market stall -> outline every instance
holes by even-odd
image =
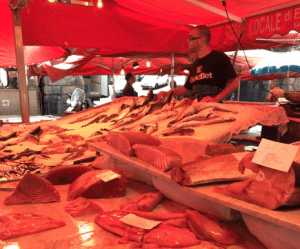
[[[125,129],[143,135],[151,136],[161,142],[161,146],[169,149],[182,156],[182,164],[194,162],[195,157],[209,159],[214,157],[206,155],[206,146],[220,144],[229,140],[234,133],[257,124],[280,125],[285,132],[288,119],[281,107],[256,106],[221,104],[213,104],[209,107],[200,103],[194,104],[193,109],[200,107],[218,114],[215,118],[221,117],[226,119],[233,114],[234,119],[227,123],[214,123],[198,125],[185,128],[195,130],[192,136],[190,130],[186,133],[166,133],[169,123],[193,105],[186,100],[179,101],[174,99],[167,103],[152,101],[145,103],[146,97],[124,97],[107,104],[66,116],[57,120],[17,125],[5,125],[0,129],[2,138],[1,151],[2,169],[1,186],[3,191],[1,204],[3,215],[22,211],[39,215],[46,214],[53,219],[64,222],[65,226],[31,235],[22,236],[3,241],[4,246],[18,244],[19,248],[26,248],[25,244],[34,237],[38,240],[33,246],[48,246],[54,243],[59,249],[70,243],[93,243],[100,245],[107,242],[106,237],[112,238],[109,246],[117,246],[118,237],[99,227],[94,221],[96,215],[73,219],[63,210],[70,200],[70,184],[67,180],[73,177],[74,171],[68,173],[68,169],[89,167],[88,172],[99,172],[96,170],[110,170],[114,172],[121,172],[129,179],[144,183],[138,183],[138,193],[144,193],[151,189],[159,190],[166,198],[167,202],[179,208],[170,209],[163,203],[156,208],[155,212],[179,213],[187,207],[228,221],[233,227],[245,229],[242,218],[249,222],[256,218],[259,224],[265,220],[277,229],[286,229],[287,233],[298,233],[298,209],[285,210],[285,216],[278,210],[269,210],[247,202],[224,196],[214,191],[215,186],[225,186],[233,181],[248,179],[252,174],[242,176],[236,169],[240,160],[244,157],[244,152],[230,159],[225,155],[223,166],[227,167],[225,176],[216,176],[198,180],[203,183],[199,186],[182,186],[174,181],[170,176],[170,171],[162,171],[136,157],[124,155],[107,144],[108,135],[112,132],[121,132]],[[55,177],[62,185],[54,185],[60,196],[60,200],[53,203],[37,203],[30,201],[26,204],[22,204],[24,198],[17,197],[19,192],[29,194],[18,184],[24,184],[26,173],[41,177],[56,169],[65,169]],[[149,123],[134,125],[139,123],[142,117],[127,124],[123,123],[134,114],[150,111],[150,107],[157,111],[143,116],[154,118],[158,113],[177,112],[172,117],[157,119],[157,129],[147,129],[151,135],[136,130]],[[106,211],[117,209],[120,204],[138,195],[129,185],[126,189],[125,196],[111,199],[95,197],[91,199]],[[244,243],[235,245],[250,248],[252,243],[257,243],[252,236],[248,242],[249,237],[243,239]],[[8,196],[16,196],[19,202],[9,206],[14,199]],[[131,112],[127,112],[130,106],[137,106]],[[119,248],[130,247],[132,242],[128,243]],[[252,113],[250,118],[242,113]],[[230,165],[234,166],[231,171],[227,170]],[[94,184],[100,180],[87,181]],[[203,246],[207,244],[207,240],[202,240]],[[215,164],[206,163],[210,168]],[[50,241],[46,237],[56,237]],[[38,195],[34,194],[31,198],[35,199]],[[32,179],[30,185],[26,184],[30,191]],[[272,229],[268,225],[265,230]],[[299,243],[295,239],[291,243]],[[200,137],[202,132],[206,137]],[[95,151],[101,151],[100,155]],[[264,241],[265,246],[269,243]]]
[[[282,247],[292,248],[298,245],[299,216],[297,207],[288,207],[283,210],[272,210],[215,192],[215,187],[228,187],[232,181],[243,182],[244,178],[235,170],[224,170],[226,176],[203,179],[188,172],[189,166],[181,168],[181,163],[200,163],[203,159],[226,163],[217,166],[224,167],[229,162],[237,167],[245,155],[225,155],[225,160],[214,160],[213,156],[206,154],[206,146],[224,144],[230,140],[232,136],[257,124],[278,126],[281,133],[285,134],[288,120],[282,107],[270,106],[217,104],[204,105],[186,99],[179,101],[168,97],[168,102],[159,102],[149,95],[141,98],[124,98],[53,121],[4,126],[0,129],[2,170],[1,181],[3,185],[1,226],[5,228],[15,223],[10,220],[20,219],[23,225],[33,224],[32,215],[15,215],[21,210],[48,216],[45,220],[56,226],[53,230],[40,232],[50,228],[42,226],[36,235],[25,235],[27,231],[21,227],[13,227],[20,236],[13,238],[3,232],[3,247],[16,245],[20,248],[25,248],[27,243],[37,237],[36,247],[51,246],[64,248],[79,242],[80,246],[94,246],[115,247],[118,242],[132,248],[131,240],[140,234],[127,232],[136,230],[135,226],[116,222],[120,227],[114,228],[114,224],[109,225],[102,222],[106,215],[110,218],[119,214],[94,215],[83,219],[72,219],[63,209],[79,193],[83,192],[108,212],[131,198],[131,191],[135,191],[130,184],[124,188],[125,177],[145,182],[152,185],[164,195],[171,206],[176,205],[174,209],[161,205],[155,212],[163,209],[169,211],[163,216],[174,215],[184,219],[185,227],[178,231],[181,236],[184,230],[192,238],[197,249],[200,239],[203,246],[230,247],[229,243],[242,248],[259,248],[263,246],[248,233],[242,221],[243,218],[249,229],[269,248],[277,248],[272,242],[277,235],[274,231],[282,230]],[[109,1],[105,2],[111,11],[102,13],[98,10],[56,3],[51,6],[49,2],[35,1],[30,5],[30,11],[22,10],[22,15],[24,22],[24,41],[26,45],[37,43],[43,45],[98,48],[100,53],[109,55],[168,52],[184,53],[188,27],[159,20],[129,9],[126,5],[134,2]],[[237,14],[245,17],[247,34],[244,39],[246,46],[267,46],[265,42],[256,43],[255,39],[259,35],[270,37],[275,31],[285,35],[291,28],[291,22],[298,29],[297,21],[298,1],[278,1],[269,4],[264,13],[259,12],[265,6],[263,2],[259,4],[245,3],[242,9],[235,1],[227,1],[231,9],[230,17],[235,21],[234,25],[239,29],[243,22]],[[108,137],[114,132],[135,132],[136,137],[148,135],[147,139],[169,147],[168,153],[176,154],[175,182],[169,168],[159,171],[151,165],[136,157],[121,154],[111,148],[112,141],[107,145]],[[238,44],[227,24],[211,27],[215,38],[212,45],[224,50],[236,48]],[[215,216],[225,220],[239,220],[232,224],[235,229],[242,228],[242,242],[237,242],[233,231],[226,233],[226,223],[219,222]],[[110,191],[119,194],[127,191],[127,195],[109,199],[88,195],[100,189],[102,194]],[[54,186],[45,180],[47,174],[56,168],[59,173],[56,180],[63,185]],[[205,18],[212,25],[226,20],[225,11],[221,16]],[[99,173],[99,168],[113,177],[119,189],[115,190],[109,180]],[[179,238],[177,229],[166,229],[159,225],[158,233],[170,232],[170,236]],[[257,223],[260,228],[271,235],[255,234],[252,223]],[[138,186],[138,193],[144,193],[153,188],[144,184]],[[142,242],[146,241],[153,229],[139,230],[144,236]],[[268,30],[264,24],[267,17],[269,24],[277,24],[276,29]],[[182,173],[183,169],[185,181],[176,178],[176,172]],[[88,21],[90,26],[76,21],[91,17]],[[32,25],[36,19],[44,21],[41,26]],[[88,176],[80,185],[78,181],[86,172]],[[215,228],[221,235],[221,240],[211,235],[215,233]],[[60,22],[68,22],[68,33]],[[105,183],[110,186],[109,191],[102,191]],[[209,213],[208,217],[202,217],[198,211]],[[78,177],[78,169],[87,171]],[[135,37],[126,27],[134,28]],[[103,27],[103,32],[95,32],[97,27]],[[40,196],[40,189],[50,191]],[[205,9],[199,17],[209,15]],[[208,185],[194,186],[199,181]],[[153,244],[167,246],[157,240]],[[136,3],[137,9],[142,12],[143,8]],[[210,166],[215,165],[210,161],[203,161]],[[10,185],[9,181],[17,181],[17,185]],[[253,180],[252,176],[246,176],[246,181]],[[37,183],[42,184],[43,188],[35,188]],[[246,242],[249,236],[254,245]],[[144,243],[133,246],[148,247]],[[91,191],[86,191],[91,186],[97,186]],[[39,222],[45,217],[36,216]],[[181,182],[187,182],[187,186],[181,186]],[[109,232],[119,234],[121,238],[113,235]],[[169,137],[179,140],[170,142]],[[121,44],[119,35],[124,35]],[[198,219],[206,221],[199,224]],[[156,15],[161,11],[152,11]],[[183,207],[174,202],[182,203]],[[8,215],[12,210],[14,215]],[[212,9],[216,10],[216,3]]]

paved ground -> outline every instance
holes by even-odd
[[[5,123],[21,123],[22,121],[22,120],[21,116],[15,115],[13,116],[0,116],[0,120],[1,120]],[[44,120],[51,120],[59,118],[61,116],[45,115],[41,115],[39,116],[30,116],[29,120],[31,121],[29,122],[34,122]]]

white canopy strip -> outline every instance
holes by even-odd
[[[224,17],[227,18],[227,15],[225,11],[212,6],[200,1],[196,0],[185,0],[185,1],[195,5],[202,8],[219,15]],[[228,14],[228,15],[230,19],[239,23],[243,23],[243,19],[242,18],[229,13]]]

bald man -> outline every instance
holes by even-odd
[[[220,102],[233,93],[237,88],[239,84],[238,78],[229,58],[225,53],[211,49],[210,46],[211,33],[208,27],[204,25],[200,25],[191,30],[188,40],[189,51],[197,54],[198,58],[192,65],[190,68],[190,74],[184,86],[166,92],[160,91],[157,96],[159,98],[164,98],[172,91],[174,96],[183,96],[188,94],[197,95],[197,98],[203,102]]]

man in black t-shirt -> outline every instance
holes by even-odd
[[[198,59],[190,66],[190,74],[184,86],[166,92],[160,91],[157,96],[159,98],[164,98],[172,91],[174,96],[183,96],[189,94],[195,95],[204,102],[220,102],[233,93],[239,84],[236,72],[231,64],[229,57],[225,53],[213,50],[211,50],[209,46],[211,35],[209,28],[204,25],[200,25],[191,30],[188,40],[188,43],[190,51],[195,53],[198,55]]]
[[[123,96],[137,96],[137,94],[134,89],[132,85],[133,84],[136,82],[135,74],[134,76],[133,74],[129,72],[129,73],[126,74],[125,78],[127,82],[124,88],[123,89],[122,94],[123,92]]]

